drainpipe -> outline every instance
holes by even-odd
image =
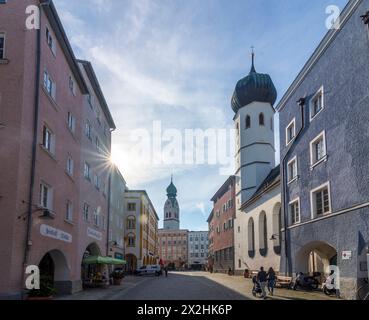
[[[287,182],[286,162],[290,153],[290,152],[296,141],[304,129],[305,127],[305,120],[304,107],[306,102],[306,98],[300,98],[297,102],[301,112],[301,126],[294,140],[288,149],[286,153],[281,162],[282,168],[283,192],[282,191],[283,197],[284,227],[285,231],[284,233],[285,249],[286,267],[286,271],[287,275],[292,275],[290,256],[288,251],[289,249],[288,245],[289,241],[288,218],[288,212],[287,193],[286,191],[288,187]],[[301,210],[301,208],[298,209]]]

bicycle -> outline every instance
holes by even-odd
[[[358,298],[360,300],[369,301],[369,285],[368,278],[367,278],[365,279],[364,280],[364,284],[361,286],[359,288],[357,292]]]

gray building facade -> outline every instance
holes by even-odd
[[[277,108],[280,115],[280,131],[283,215],[282,250],[281,270],[287,274],[321,272],[325,274],[334,268],[339,278],[341,297],[355,299],[358,286],[368,277],[367,259],[369,238],[369,69],[369,29],[362,16],[369,12],[369,0],[350,0],[341,15],[341,25],[339,30],[333,29],[329,31],[278,104]]]

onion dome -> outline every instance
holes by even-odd
[[[169,198],[173,198],[177,196],[177,189],[174,185],[173,182],[173,178],[171,178],[171,182],[167,189],[166,188],[167,194],[167,195]]]
[[[265,102],[269,103],[273,106],[276,101],[277,97],[277,92],[271,78],[268,74],[261,74],[256,72],[254,65],[254,53],[252,53],[252,66],[249,75],[242,79],[238,81],[233,95],[231,104],[234,112],[237,113],[239,109],[253,102]]]

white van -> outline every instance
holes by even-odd
[[[143,266],[137,269],[136,268],[135,274],[140,276],[145,275],[153,275],[158,276],[162,275],[162,270],[160,265],[146,265],[148,266]]]

